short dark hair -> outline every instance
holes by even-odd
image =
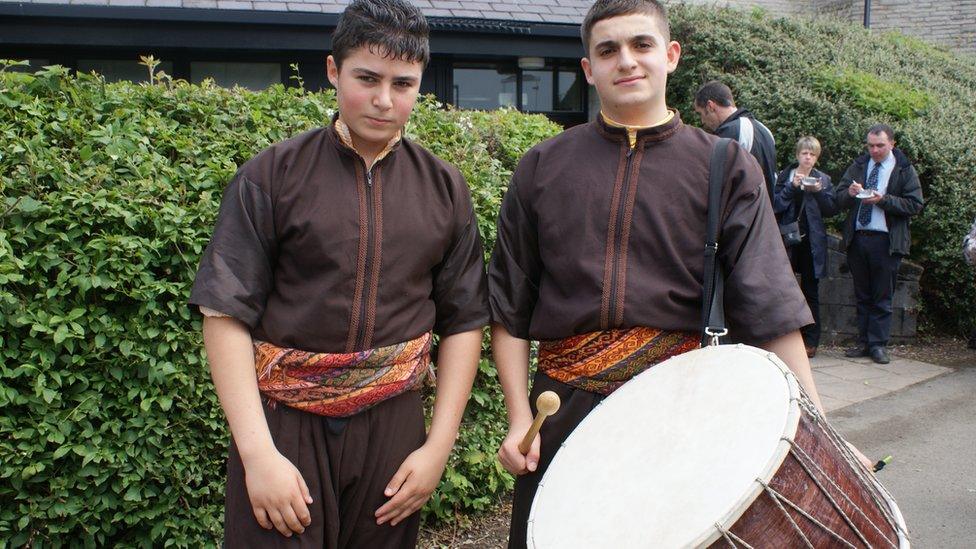
[[[723,83],[717,80],[712,80],[702,85],[695,94],[695,106],[704,107],[708,101],[713,101],[718,105],[724,107],[729,107],[734,105],[734,100],[731,89]]]
[[[670,29],[668,13],[666,7],[657,0],[597,0],[589,9],[581,27],[581,36],[584,47],[588,55],[591,32],[595,24],[603,20],[615,17],[634,14],[645,14],[657,19],[663,35],[666,41],[670,41]]]
[[[868,129],[867,135],[874,135],[885,134],[889,141],[894,141],[894,131],[889,125],[880,123],[872,126]]]
[[[388,58],[422,63],[425,67],[430,60],[429,45],[429,26],[420,9],[404,0],[353,0],[342,13],[332,38],[332,55],[339,69],[343,61],[353,50],[365,46],[375,53]]]

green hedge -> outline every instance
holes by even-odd
[[[0,73],[0,493],[0,546],[51,545],[197,546],[216,543],[220,535],[226,431],[202,356],[199,319],[184,305],[198,258],[209,238],[222,188],[237,166],[265,146],[327,121],[335,106],[333,95],[277,86],[260,93],[167,82],[156,85],[107,84],[92,76],[73,77],[64,69],[52,68],[33,74]],[[696,87],[707,78],[722,77],[735,89],[740,103],[752,109],[777,134],[781,164],[790,160],[796,137],[812,132],[825,144],[822,167],[836,177],[859,151],[864,128],[878,120],[893,122],[901,145],[919,168],[929,205],[913,225],[914,259],[924,264],[925,317],[957,330],[976,318],[976,291],[972,274],[959,259],[959,239],[976,211],[972,174],[976,172],[976,72],[972,61],[896,34],[872,35],[856,28],[819,21],[770,20],[761,14],[679,7],[674,8],[674,36],[684,44],[684,58],[669,87],[669,101],[694,123],[691,101]],[[494,219],[509,176],[522,152],[558,129],[543,118],[506,111],[486,113],[458,112],[424,99],[418,106],[408,133],[443,158],[458,165],[469,181],[488,250],[495,237]],[[446,519],[492,506],[512,485],[493,457],[506,423],[493,365],[484,359],[458,444],[440,488],[426,508],[427,518]]]
[[[673,13],[673,36],[684,45],[682,60],[668,87],[669,104],[679,108],[687,120],[698,119],[692,110],[693,95],[701,83],[717,77],[732,87],[739,105],[751,109],[775,134],[780,167],[794,160],[794,146],[800,135],[815,134],[825,147],[819,165],[837,181],[850,163],[862,150],[865,129],[876,122],[888,122],[896,131],[897,145],[904,150],[919,172],[927,204],[923,213],[912,221],[913,246],[910,259],[924,265],[922,317],[924,330],[962,333],[976,326],[976,278],[961,258],[961,241],[976,213],[976,187],[972,183],[976,168],[976,56],[955,54],[899,33],[879,33],[823,19],[770,19],[760,10],[747,12],[676,5]],[[843,215],[833,219],[838,229]]]
[[[4,73],[0,82],[0,410],[0,545],[83,543],[87,545],[193,546],[217,542],[221,531],[224,457],[228,437],[202,354],[199,319],[185,304],[200,254],[210,237],[223,187],[241,163],[266,146],[329,120],[335,106],[334,95],[278,86],[261,93],[181,83],[157,85],[106,84],[93,76],[72,77],[62,68],[51,68],[33,75]],[[494,216],[517,158],[532,144],[559,131],[546,118],[509,111],[474,113],[446,110],[431,100],[421,101],[408,129],[411,136],[460,168],[469,181],[487,246],[494,242]],[[493,366],[484,359],[460,440],[444,480],[426,511],[440,519],[490,507],[513,483],[493,458],[506,421]]]

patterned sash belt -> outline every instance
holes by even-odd
[[[421,387],[429,367],[432,334],[428,332],[415,339],[398,344],[351,353],[315,353],[296,349],[279,347],[266,342],[254,341],[259,391],[273,402],[279,402],[291,407],[324,416],[343,417],[354,415],[387,399]]]
[[[541,372],[556,380],[590,392],[608,395],[636,375],[656,364],[671,357],[698,348],[701,336],[694,332],[665,331],[652,328],[638,327],[629,329],[593,332],[558,340],[540,342],[538,367]]]

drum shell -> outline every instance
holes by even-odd
[[[858,470],[859,464],[853,463],[848,453],[837,446],[829,427],[821,417],[804,410],[792,440],[792,448],[764,490],[753,500],[729,531],[737,538],[754,547],[805,547],[807,542],[816,547],[846,546],[838,536],[858,547],[908,547],[899,541],[899,530],[886,515],[885,510],[898,517],[898,509],[884,509],[894,503],[879,493],[874,480]],[[730,547],[728,538],[721,536],[710,547]],[[808,515],[804,516],[794,505]]]

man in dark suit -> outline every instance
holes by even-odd
[[[730,88],[722,82],[712,80],[705,84],[696,92],[694,109],[699,115],[705,129],[719,136],[735,140],[756,159],[763,173],[767,189],[767,194],[772,201],[777,174],[775,140],[769,129],[755,118],[749,110],[737,107]]]
[[[859,157],[848,167],[837,188],[835,198],[839,209],[848,211],[843,233],[848,262],[853,279],[857,304],[858,344],[844,354],[849,357],[869,356],[877,363],[884,364],[890,361],[886,348],[890,335],[892,300],[897,272],[902,258],[908,255],[910,244],[909,218],[922,212],[924,202],[917,172],[903,152],[895,147],[893,129],[886,125],[880,124],[870,127],[866,137],[867,153]]]

